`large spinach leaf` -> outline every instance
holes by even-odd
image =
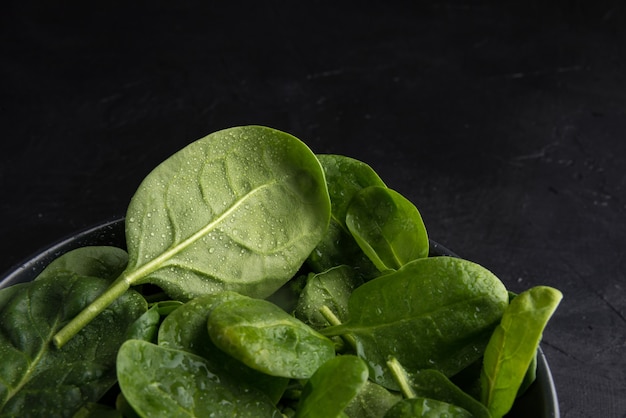
[[[141,417],[165,416],[170,417],[200,417],[205,416],[236,417],[281,417],[280,413],[265,395],[242,382],[232,381],[226,376],[218,377],[209,370],[206,359],[184,351],[162,347],[142,340],[128,340],[120,348],[117,359],[117,373],[120,387],[125,399]]]
[[[545,286],[537,286],[522,292],[513,299],[503,315],[501,322],[496,328],[486,348],[481,376],[482,392],[481,400],[488,408],[494,418],[498,418],[509,412],[530,366],[536,354],[545,326],[558,306],[562,298],[562,293],[556,289]]]
[[[153,283],[165,290],[172,298],[185,301],[200,295],[226,290],[231,290],[256,297],[265,297],[271,294],[295,274],[326,232],[330,217],[330,201],[323,171],[318,159],[304,143],[287,133],[260,126],[248,126],[227,129],[213,133],[188,145],[155,168],[143,181],[129,204],[126,219],[126,234],[129,257],[128,268],[101,297],[55,337],[56,345],[61,346],[89,320],[131,285]]]
[[[363,162],[346,156],[329,154],[319,154],[317,156],[324,170],[331,202],[331,218],[329,227],[323,238],[308,258],[308,263],[315,272],[322,272],[338,265],[345,264],[352,266],[359,275],[365,278],[371,278],[377,275],[377,270],[366,255],[362,251],[348,230],[345,222],[347,209],[350,202],[355,193],[364,188],[371,186],[379,186],[384,187],[385,185],[378,175],[370,166]]]
[[[413,260],[427,257],[429,253],[429,242],[426,229],[418,209],[407,199],[397,192],[385,187],[373,186],[361,190],[352,198],[346,214],[346,225],[360,247],[380,271],[394,270]]]
[[[228,376],[246,383],[267,394],[274,403],[278,402],[288,383],[288,379],[265,374],[249,367],[223,351],[214,344],[209,335],[207,325],[209,316],[214,308],[219,304],[231,300],[245,297],[234,292],[223,292],[199,297],[186,303],[168,316],[161,325],[158,336],[158,344],[164,347],[183,350],[201,356],[207,360],[207,366],[212,373],[219,376]]]
[[[368,379],[368,368],[364,361],[355,356],[348,355],[334,357],[320,366],[306,384],[304,388],[300,402],[296,411],[295,418],[332,418],[339,417],[347,406],[357,395]]]
[[[136,291],[128,291],[102,312],[71,341],[61,349],[57,349],[50,344],[53,335],[71,318],[84,308],[110,284],[108,280],[60,272],[17,287],[18,293],[9,288],[2,291],[12,293],[12,297],[0,306],[0,350],[2,361],[0,372],[0,408],[2,416],[70,416],[88,402],[97,401],[115,382],[115,360],[117,351],[124,340],[128,326],[146,310],[146,302]]]
[[[353,292],[349,301],[349,320],[343,324],[326,328],[320,332],[329,336],[349,334],[356,338],[357,352],[370,365],[370,374],[375,381],[389,388],[398,388],[386,365],[389,356],[394,356],[409,370],[432,368],[437,369],[449,376],[458,372],[480,358],[492,331],[500,319],[508,302],[508,293],[501,281],[485,268],[466,260],[449,257],[436,257],[416,260],[405,265],[401,269],[365,283]]]
[[[245,297],[231,299],[218,304],[212,310],[208,318],[208,332],[215,345],[238,360],[255,369],[270,375],[298,379],[309,379],[320,365],[333,358],[335,354],[334,345],[331,340],[325,337],[272,303],[265,300]]]

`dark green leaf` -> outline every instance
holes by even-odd
[[[513,299],[504,314],[500,323],[495,330],[485,351],[482,374],[481,373],[482,393],[481,400],[488,408],[494,418],[499,418],[506,414],[511,408],[522,383],[536,353],[545,327],[562,299],[562,293],[554,288],[543,286],[537,286],[522,292]]]
[[[55,349],[51,344],[52,336],[71,318],[84,308],[110,284],[107,280],[59,272],[55,277],[51,275],[18,287],[20,291],[0,308],[0,350],[2,361],[0,372],[0,406],[3,416],[70,416],[88,402],[96,402],[115,382],[115,356],[126,335],[127,329],[146,309],[146,301],[135,291],[128,291],[99,315],[70,342],[61,349]],[[14,292],[9,288],[0,292]]]
[[[373,186],[364,189],[355,194],[351,201],[346,214],[346,225],[360,247],[380,271],[394,270],[413,260],[427,257],[429,252],[429,242],[425,226],[418,210],[412,203],[400,194],[385,187]]]
[[[377,276],[377,271],[370,261],[357,244],[348,230],[345,222],[347,208],[354,194],[365,187],[374,186],[386,186],[373,169],[365,163],[352,158],[340,155],[321,154],[317,156],[324,170],[332,207],[330,225],[324,237],[309,256],[308,263],[315,272],[322,272],[336,266],[344,264],[352,266],[361,277],[370,278]]]
[[[109,280],[113,280],[117,278],[127,266],[128,258],[128,254],[122,249],[110,246],[88,246],[78,248],[70,251],[58,257],[54,260],[37,276],[36,280],[51,276],[55,276],[61,273],[73,273],[82,276],[87,276],[96,277]]]
[[[354,399],[348,405],[344,411],[347,416],[351,418],[382,418],[390,408],[403,398],[396,392],[392,392],[381,386],[375,383],[368,381]]]
[[[295,312],[296,317],[318,330],[330,325],[320,312],[321,306],[327,306],[335,315],[339,320],[343,321],[347,320],[348,302],[350,295],[355,288],[362,284],[362,280],[356,276],[353,269],[348,266],[342,265],[318,274],[312,274],[308,277],[307,282],[300,296]]]
[[[183,304],[177,301],[163,301],[155,303],[131,325],[128,331],[127,339],[141,339],[147,341],[157,343],[157,334],[163,317],[168,315],[177,308]]]
[[[210,371],[206,359],[184,351],[166,348],[141,340],[127,340],[120,349],[117,360],[117,373],[120,386],[125,398],[135,411],[142,417],[166,416],[171,417],[200,417],[213,415],[223,417],[280,417],[280,413],[265,395],[240,382],[232,382],[223,377],[218,377]]]
[[[189,301],[168,316],[163,322],[159,330],[158,343],[164,347],[183,350],[201,356],[207,360],[207,366],[212,373],[219,376],[225,376],[245,382],[263,392],[274,402],[278,402],[288,383],[288,379],[267,375],[247,366],[216,347],[209,336],[207,326],[208,318],[215,306],[228,300],[236,299],[245,297],[233,292],[225,292],[217,294],[202,296]]]
[[[347,355],[334,357],[319,367],[305,385],[300,402],[295,414],[295,418],[330,418],[339,417],[350,401],[355,398],[368,379],[368,368],[364,361],[355,356]]]
[[[245,297],[225,301],[214,307],[208,319],[208,331],[212,341],[221,349],[250,367],[273,376],[301,379],[310,378],[317,368],[335,355],[333,342],[302,322],[268,301]]]
[[[435,257],[416,260],[407,264],[397,271],[372,280],[359,287],[353,292],[349,302],[349,320],[344,324],[327,328],[320,332],[327,336],[350,334],[357,340],[357,353],[370,364],[370,374],[376,382],[394,390],[398,387],[386,366],[387,358],[394,355],[409,371],[434,367],[450,377],[480,358],[492,331],[499,321],[508,302],[508,294],[502,282],[488,270],[470,261],[449,257]]]

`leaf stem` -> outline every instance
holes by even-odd
[[[410,378],[406,371],[400,363],[395,357],[391,357],[387,362],[387,366],[388,366],[391,372],[394,379],[399,385],[404,397],[407,399],[415,398],[417,396],[410,384]]]
[[[319,310],[321,314],[332,326],[341,325],[341,321],[332,311],[327,305],[322,305]],[[352,335],[348,334],[344,334],[340,337],[353,348],[352,349],[356,351],[357,345],[356,339]]]
[[[54,335],[53,342],[57,348],[61,348],[82,329],[119,297],[125,293],[130,288],[130,283],[126,280],[126,276],[122,275],[112,283],[110,287],[106,290]]]

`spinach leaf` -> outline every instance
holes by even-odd
[[[318,154],[317,156],[323,168],[325,175],[331,202],[331,217],[329,227],[325,235],[315,249],[310,255],[307,262],[314,272],[319,273],[342,264],[351,265],[362,278],[372,278],[378,275],[375,267],[357,244],[347,228],[345,221],[348,206],[355,193],[364,188],[371,186],[386,186],[375,171],[365,163],[346,156],[329,154]]]
[[[91,277],[84,277],[65,272],[58,272],[35,281],[17,286],[18,292],[9,287],[0,293],[10,292],[13,296],[0,306],[0,351],[2,355],[2,366],[0,370],[0,411],[3,416],[70,416],[88,402],[96,402],[115,382],[115,359],[117,351],[124,340],[128,326],[146,310],[146,302],[136,291],[128,291],[102,312],[71,341],[61,349],[55,349],[50,344],[52,337],[62,325],[84,308],[110,284],[108,280]]]
[[[326,328],[319,332],[328,336],[351,334],[357,342],[357,354],[366,360],[370,367],[370,374],[376,382],[390,389],[399,389],[386,365],[389,356],[394,356],[409,370],[432,368],[439,370],[448,376],[455,374],[480,358],[494,328],[500,319],[508,302],[508,294],[502,282],[484,267],[466,260],[449,257],[436,257],[414,260],[396,271],[369,281],[356,289],[349,299],[349,319],[343,324]]]
[[[512,406],[520,387],[536,353],[546,325],[562,299],[562,293],[556,289],[546,286],[536,286],[517,295],[506,309],[485,350],[482,373],[481,372],[482,393],[481,400],[488,408],[494,418],[501,417],[509,411]]]
[[[311,377],[317,368],[335,355],[333,342],[302,322],[268,301],[246,297],[241,297],[223,302],[214,307],[208,318],[208,333],[215,345],[232,356],[250,367],[270,375],[299,379],[306,379]]]
[[[126,217],[126,235],[129,257],[128,267],[103,295],[55,336],[55,343],[60,347],[89,320],[131,285],[151,283],[161,287],[174,299],[185,301],[200,295],[230,290],[257,297],[266,297],[293,277],[323,236],[328,226],[330,215],[330,201],[322,167],[314,154],[304,143],[289,134],[261,126],[247,126],[227,129],[213,133],[188,145],[155,168],[143,181],[130,202]]]
[[[109,246],[88,246],[78,248],[61,255],[55,259],[37,276],[35,280],[57,275],[64,272],[73,273],[83,276],[90,276],[110,280],[114,280],[123,272],[127,265],[128,261],[128,255],[126,251],[120,248]]]
[[[305,385],[300,402],[296,411],[295,418],[328,418],[339,417],[350,401],[354,399],[368,379],[368,369],[364,361],[355,356],[349,355],[333,357],[318,368]]]
[[[392,392],[381,386],[368,380],[353,400],[349,403],[344,412],[349,418],[382,418],[389,409],[399,401],[402,400],[402,396],[396,392]]]
[[[327,306],[339,320],[344,321],[347,319],[348,302],[350,295],[355,288],[362,284],[362,280],[356,276],[354,271],[350,266],[342,265],[330,269],[324,272],[316,274],[310,274],[306,284],[298,300],[295,312],[295,316],[312,327],[318,330],[328,326],[328,322],[320,312],[321,306]]]
[[[280,413],[272,404],[266,396],[241,382],[234,382],[222,376],[218,378],[209,370],[206,359],[184,351],[167,348],[140,340],[128,340],[120,348],[117,359],[117,374],[120,387],[125,398],[135,411],[142,417],[164,416],[173,417],[208,416],[212,413],[216,416],[261,417],[281,417]]]
[[[165,317],[179,307],[183,303],[178,301],[163,301],[155,303],[130,326],[127,335],[127,339],[141,339],[147,341],[157,343],[157,334],[163,317]]]
[[[168,316],[163,322],[159,330],[158,339],[158,344],[164,347],[183,350],[201,356],[207,360],[207,366],[211,372],[218,376],[229,376],[229,378],[245,382],[263,392],[276,404],[284,392],[289,379],[267,375],[249,367],[229,355],[217,347],[210,338],[207,327],[208,318],[215,306],[228,300],[240,299],[245,297],[233,292],[220,293],[202,296],[189,301]]]
[[[472,414],[460,407],[441,401],[426,398],[416,397],[417,398],[405,399],[392,406],[383,418],[414,418],[418,417],[431,418],[439,418],[443,417],[452,418],[473,418]]]
[[[346,213],[346,225],[360,247],[380,271],[394,270],[413,260],[427,257],[429,252],[429,242],[425,226],[418,210],[411,202],[397,192],[385,187],[373,186],[363,189],[355,194],[351,200]]]

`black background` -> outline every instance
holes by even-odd
[[[5,271],[40,248],[78,230],[121,215],[142,178],[161,161],[190,142],[216,130],[237,125],[263,124],[289,132],[306,142],[315,152],[345,154],[369,163],[391,187],[408,197],[419,207],[431,237],[464,257],[487,266],[516,292],[541,283],[562,289],[565,298],[544,334],[543,347],[554,375],[563,417],[626,417],[626,233],[626,9],[621,1],[518,2],[472,1],[305,2],[203,2],[113,1],[103,2],[5,1],[0,19],[0,269]]]

